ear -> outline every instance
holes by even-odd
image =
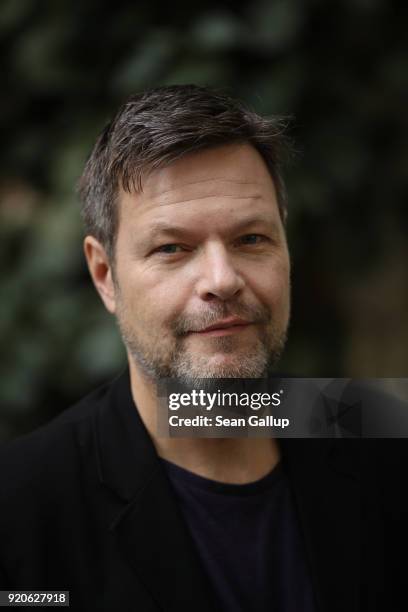
[[[116,309],[115,288],[113,281],[111,264],[104,248],[98,240],[92,236],[87,236],[84,240],[84,251],[91,277],[96,288],[105,306],[110,313],[114,314]]]

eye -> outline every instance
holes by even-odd
[[[249,234],[243,236],[239,238],[240,243],[246,245],[256,245],[266,240],[266,237],[258,234]]]
[[[170,254],[174,254],[180,252],[182,252],[183,249],[181,245],[175,244],[164,244],[166,245],[162,245],[156,249],[155,248],[155,252],[159,253]]]

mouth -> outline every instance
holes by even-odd
[[[189,334],[194,334],[198,336],[207,337],[211,337],[224,336],[242,333],[244,331],[252,324],[251,322],[236,318],[230,318],[218,322],[201,330],[192,330]]]

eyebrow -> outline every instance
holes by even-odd
[[[164,235],[170,235],[175,238],[181,238],[195,233],[195,229],[192,229],[162,221],[155,221],[150,227],[146,235],[146,240],[154,238],[157,234]],[[228,229],[233,233],[238,233],[246,229],[259,225],[267,225],[269,230],[275,235],[279,235],[279,228],[276,222],[272,220],[268,220],[260,216],[255,217],[251,216],[232,224]]]

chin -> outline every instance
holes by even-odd
[[[224,355],[215,355],[211,357],[198,359],[193,358],[189,360],[187,354],[182,361],[177,365],[178,377],[183,378],[192,378],[196,379],[205,378],[255,378],[262,377],[266,370],[267,363],[264,354],[259,354],[251,358],[246,355]]]

